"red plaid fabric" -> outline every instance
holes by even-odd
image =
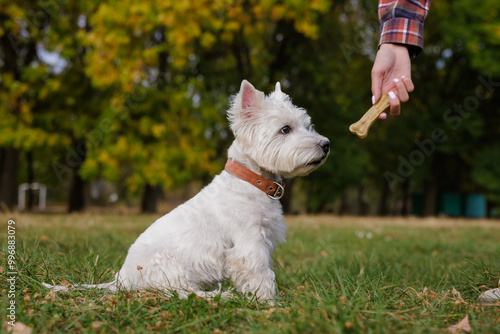
[[[431,0],[403,0],[395,1],[379,0],[378,12],[381,28],[379,44],[390,43],[407,44],[411,57],[415,57],[423,50],[423,37],[424,21],[429,9]]]

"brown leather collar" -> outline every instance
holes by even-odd
[[[269,198],[277,200],[281,198],[284,194],[284,182],[274,182],[267,179],[245,167],[237,162],[230,158],[229,158],[225,166],[225,170],[231,174],[245,181],[246,181],[267,194]]]

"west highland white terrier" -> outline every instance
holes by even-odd
[[[287,228],[283,222],[282,209],[279,200],[285,191],[282,177],[289,178],[307,174],[316,169],[326,160],[330,151],[330,141],[315,131],[306,110],[293,105],[288,95],[284,94],[277,83],[274,91],[268,96],[254,88],[248,81],[244,80],[228,111],[228,116],[235,139],[228,151],[228,159],[225,169],[194,197],[159,219],[141,234],[129,250],[124,263],[113,282],[94,285],[80,285],[75,287],[130,290],[159,289],[170,295],[175,291],[183,299],[192,293],[209,299],[219,294],[224,298],[234,295],[229,291],[221,291],[221,282],[230,279],[236,290],[246,296],[251,295],[260,301],[272,301],[276,294],[275,275],[272,269],[272,253],[278,243],[285,242]],[[58,290],[66,290],[67,286],[54,286],[43,283],[46,287]]]

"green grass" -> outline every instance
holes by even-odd
[[[102,333],[183,332],[206,333],[240,332],[277,333],[439,333],[468,315],[474,333],[500,333],[500,307],[482,307],[474,302],[481,291],[497,287],[500,276],[500,221],[480,220],[362,218],[342,218],[326,216],[287,217],[290,229],[287,243],[280,246],[275,253],[275,268],[280,305],[272,307],[261,305],[242,297],[227,301],[207,301],[193,296],[187,300],[167,299],[156,291],[111,294],[93,290],[53,294],[39,285],[40,281],[60,283],[63,279],[71,283],[93,283],[110,281],[123,262],[128,248],[141,232],[158,217],[152,216],[45,215],[16,215],[16,258],[19,268],[16,297],[17,301],[16,321],[32,327],[34,332],[48,333],[89,332]],[[0,314],[4,315],[9,301],[6,287],[7,271],[6,257],[1,255],[1,289]],[[7,252],[7,216],[0,216],[3,252]],[[2,316],[0,332],[6,328],[6,317]]]

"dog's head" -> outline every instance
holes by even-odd
[[[257,90],[245,79],[241,84],[240,90],[234,99],[228,114],[232,130],[244,153],[258,163],[261,168],[275,174],[291,177],[307,174],[319,167],[326,159],[330,151],[330,143],[327,138],[318,134],[314,129],[311,123],[311,119],[304,109],[293,105],[289,96],[283,93],[278,82],[274,91],[269,96],[265,96],[263,92]]]

